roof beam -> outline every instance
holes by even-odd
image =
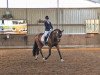
[[[100,3],[100,0],[87,0],[95,3]]]

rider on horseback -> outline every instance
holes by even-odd
[[[49,17],[47,16],[45,16],[45,23],[44,21],[45,29],[44,35],[45,39],[44,37],[45,44],[47,44],[47,39],[50,33],[53,29],[53,27],[50,21],[49,22]]]

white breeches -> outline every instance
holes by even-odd
[[[43,35],[44,35],[45,38],[49,32],[50,34],[50,31],[45,31]]]
[[[41,41],[44,41],[44,38],[48,35],[46,34],[50,34],[52,30],[48,31],[45,31],[41,38]],[[47,38],[47,40],[48,40],[48,39]]]

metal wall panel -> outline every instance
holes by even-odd
[[[14,19],[26,19],[26,9],[21,9],[23,8],[19,9],[21,8],[11,8],[9,9],[8,9],[12,15],[13,15]],[[1,16],[5,14],[6,12],[6,8],[0,8],[0,18],[1,20]]]
[[[99,10],[94,8],[87,9],[85,8],[81,9],[77,8],[79,9],[59,9],[58,23],[61,24],[85,24],[85,20],[90,19],[97,19],[98,17],[98,11],[96,10]],[[23,8],[25,9],[21,8],[11,8],[9,9],[12,14],[14,17],[14,19],[26,19],[27,18],[29,24],[37,24],[37,22],[39,19],[43,19],[44,21],[44,18],[47,14],[49,16],[51,21],[52,21],[53,24],[57,24],[57,9],[35,9],[29,8],[31,9],[27,9]],[[5,11],[7,9],[0,9],[1,11],[0,10],[0,15],[2,15]]]
[[[4,15],[6,10],[2,8],[0,8],[0,19],[2,19],[2,15]]]
[[[63,26],[64,34],[82,34],[86,33],[85,25],[76,25],[78,26],[74,25],[70,25],[72,26],[68,25],[67,26],[65,25]]]
[[[16,19],[26,19],[26,9],[14,8],[10,8],[12,9],[9,9],[15,20]]]
[[[89,9],[84,9],[86,8],[82,9],[65,9],[63,10],[64,12],[63,16],[64,14],[64,20],[63,18],[64,22],[62,23],[67,24],[85,24],[85,20],[90,19],[97,19],[98,17],[97,18],[97,13],[96,9],[91,9],[93,8]]]
[[[44,26],[42,25],[32,25],[28,26],[28,34],[34,34],[43,33],[44,31]]]
[[[33,34],[44,33],[44,28],[45,30],[44,24],[38,24],[36,25],[29,25],[28,28],[28,34]],[[56,29],[57,29],[57,25],[53,25],[53,28]],[[60,28],[61,30],[61,25]]]
[[[40,19],[44,20],[46,15],[48,15],[49,16],[51,21],[52,21],[53,24],[56,24],[56,13],[55,9],[28,9],[27,11],[28,17],[27,15],[28,19],[28,23],[31,24],[37,24],[37,21]]]
[[[86,32],[85,25],[65,25],[61,26],[60,24],[59,29],[64,30],[63,34],[85,34]],[[43,33],[45,28],[44,29],[44,25],[32,25],[28,26],[28,34],[34,34]],[[57,25],[53,25],[53,28],[56,29],[57,27]]]

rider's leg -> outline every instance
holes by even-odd
[[[44,39],[46,45],[47,41],[47,35]]]
[[[44,36],[45,36],[44,39],[45,44],[47,44],[47,39],[48,35],[47,37],[49,31],[45,31]]]

